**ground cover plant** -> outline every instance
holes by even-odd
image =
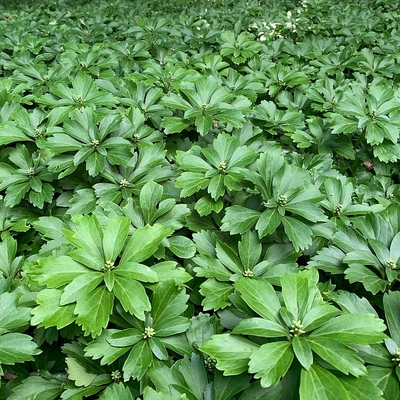
[[[316,0],[246,1],[73,1],[27,0],[0,4],[0,399],[205,400],[400,400],[400,197],[399,193],[400,125],[400,29],[397,1],[363,0],[357,2]]]

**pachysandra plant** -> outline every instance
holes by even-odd
[[[130,327],[120,330],[113,329],[103,331],[102,336],[90,343],[85,350],[86,355],[96,359],[101,357],[101,364],[110,364],[127,352],[129,353],[122,366],[123,378],[126,381],[132,378],[140,380],[153,363],[153,359],[166,360],[170,357],[167,350],[170,346],[169,341],[173,336],[185,332],[189,325],[189,319],[180,315],[188,308],[186,303],[189,296],[185,293],[185,289],[177,287],[173,280],[159,283],[154,291],[150,307],[143,320],[131,316],[126,322]]]
[[[103,172],[107,164],[126,166],[132,156],[132,147],[130,142],[121,136],[111,134],[118,129],[120,122],[119,116],[115,114],[110,114],[101,119],[97,126],[97,117],[94,111],[89,106],[72,112],[70,119],[63,124],[63,131],[54,135],[47,140],[46,147],[53,155],[48,167],[55,172],[60,172],[59,178],[66,176],[72,173],[80,164],[85,163],[85,166],[90,176],[96,176]]]
[[[181,196],[186,197],[190,196],[202,189],[206,189],[210,196],[203,196],[195,203],[195,208],[201,216],[210,214],[212,211],[219,212],[223,206],[223,197],[228,193],[241,190],[243,178],[245,177],[246,167],[251,164],[256,157],[256,153],[251,147],[241,146],[239,139],[225,134],[220,134],[214,140],[211,147],[199,149],[193,147],[191,153],[177,151],[176,160],[182,171],[176,180],[176,186],[182,189]]]
[[[385,210],[385,214],[381,215],[370,214],[363,218],[352,218],[352,224],[355,228],[344,227],[336,234],[332,245],[321,250],[318,255],[314,256],[308,266],[324,270],[333,274],[342,273],[351,283],[360,282],[367,291],[374,293],[384,292],[398,281],[399,271],[399,248],[398,244],[400,237],[397,229],[400,223],[398,206],[390,206]]]
[[[244,112],[248,111],[251,103],[246,97],[242,95],[236,96],[230,92],[228,88],[222,86],[211,76],[206,77],[202,76],[192,82],[186,81],[181,82],[178,89],[178,94],[171,93],[163,97],[162,102],[166,107],[183,111],[183,116],[165,117],[162,126],[166,133],[180,132],[184,129],[194,124],[196,129],[201,136],[205,136],[211,129],[215,120],[223,122],[237,128],[241,127],[245,121]]]
[[[247,231],[236,245],[226,243],[211,232],[203,231],[194,235],[199,254],[194,257],[192,261],[196,264],[194,268],[195,276],[209,278],[200,285],[200,292],[204,297],[202,304],[205,310],[211,309],[216,310],[224,308],[232,303],[230,297],[234,290],[234,282],[241,277],[249,277],[256,280],[266,280],[273,284],[279,284],[281,276],[287,273],[297,273],[297,267],[295,262],[296,254],[291,246],[286,244],[271,244],[264,253],[255,231]]]
[[[104,178],[104,180],[93,185],[94,190],[99,203],[106,202],[113,202],[118,204],[131,198],[133,194],[138,195],[142,187],[149,181],[163,182],[174,176],[174,173],[170,167],[165,157],[166,151],[162,143],[154,144],[144,144],[138,144],[138,149],[134,151],[132,157],[128,160],[126,165],[114,165],[106,164],[104,170],[100,173]]]
[[[54,174],[50,172],[46,166],[46,155],[40,151],[31,153],[25,145],[17,144],[15,148],[10,151],[8,158],[11,163],[0,163],[0,173],[1,177],[0,190],[5,190],[5,195],[4,200],[6,205],[12,207],[18,204],[24,199],[36,207],[43,208],[45,202],[50,203],[53,198],[54,189],[50,182],[54,179]]]
[[[222,221],[221,230],[234,234],[243,233],[255,226],[260,239],[275,232],[282,223],[286,235],[296,250],[307,248],[312,242],[312,230],[309,223],[324,222],[327,218],[318,204],[324,197],[312,182],[309,175],[303,170],[287,162],[284,157],[275,150],[261,154],[257,162],[257,171],[249,170],[245,178],[253,184],[259,203],[256,208],[249,208],[242,205],[235,205],[226,209],[226,213]]]
[[[43,326],[57,326],[59,329],[74,322],[82,326],[87,335],[98,336],[107,325],[117,298],[125,311],[131,313],[141,320],[145,320],[145,312],[152,308],[144,284],[158,282],[157,266],[150,267],[141,263],[147,259],[156,251],[162,240],[172,233],[171,229],[159,224],[138,228],[130,235],[130,220],[126,217],[111,218],[103,229],[96,216],[76,216],[75,221],[75,230],[63,230],[63,235],[73,248],[68,254],[57,257],[52,256],[39,259],[27,272],[28,277],[39,284],[48,286],[37,295],[38,306],[33,312],[33,324]],[[175,268],[174,263],[170,264],[170,268]]]
[[[344,313],[334,306],[325,302],[317,286],[318,274],[315,270],[311,270],[282,276],[281,281],[282,288],[280,294],[266,281],[259,281],[244,277],[235,282],[235,287],[243,301],[254,311],[256,316],[242,319],[231,332],[213,336],[212,340],[203,344],[201,350],[217,359],[217,368],[224,371],[225,375],[235,375],[247,370],[261,380],[261,386],[266,387],[277,385],[298,362],[302,368],[300,372],[297,368],[296,374],[300,374],[300,399],[313,398],[323,393],[326,398],[332,399],[339,394],[347,399],[349,391],[354,397],[360,389],[347,375],[358,377],[367,376],[367,370],[362,360],[351,345],[367,346],[381,342],[387,337],[384,333],[386,328],[382,320],[371,314],[358,314]],[[358,378],[365,382],[364,390],[371,396],[379,396],[379,391],[368,379]],[[251,336],[264,338],[264,344],[252,341]],[[322,383],[329,382],[329,386]],[[236,348],[235,352],[230,351]]]

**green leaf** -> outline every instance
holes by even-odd
[[[341,311],[335,307],[331,305],[327,304],[324,304],[313,307],[309,312],[307,312],[302,320],[303,329],[304,329],[306,333],[319,327],[337,315],[341,313]]]
[[[161,201],[163,193],[163,187],[160,185],[152,181],[150,181],[145,184],[141,190],[140,195],[140,207],[143,214],[145,220],[148,224],[152,224],[154,221],[154,215],[156,214],[157,208],[158,203]]]
[[[0,259],[0,271],[5,277],[9,277],[13,278],[17,271],[15,271],[16,267],[19,267],[19,263],[15,262],[17,251],[17,241],[10,236],[6,236],[0,244],[0,254],[2,255]]]
[[[285,216],[281,219],[286,233],[289,239],[292,243],[296,251],[303,250],[310,246],[312,242],[312,232],[310,228],[304,223],[292,217]]]
[[[76,316],[74,313],[75,304],[71,304],[66,306],[61,306],[60,302],[62,291],[57,289],[45,289],[37,294],[36,299],[38,306],[32,310],[32,317],[31,324],[41,326],[48,328],[55,325],[57,329],[61,329],[75,321]]]
[[[26,194],[30,189],[30,183],[28,182],[22,182],[24,183],[19,183],[10,185],[6,190],[5,203],[8,207],[13,207],[19,203],[23,199]]]
[[[157,359],[162,360],[167,360],[169,359],[169,355],[166,348],[160,339],[156,337],[152,337],[147,339],[151,350],[153,354]]]
[[[366,290],[370,291],[374,295],[380,291],[384,292],[388,284],[388,281],[384,280],[373,271],[363,265],[359,264],[353,264],[345,270],[345,275],[350,283],[358,282],[362,283]]]
[[[213,200],[217,200],[225,194],[224,176],[221,174],[217,174],[210,179],[208,186],[208,192]]]
[[[129,388],[130,387],[124,386],[122,382],[116,382],[106,388],[103,394],[99,399],[102,400],[134,400],[134,398]]]
[[[276,342],[264,344],[250,356],[249,369],[249,373],[255,373],[255,378],[261,378],[261,387],[276,386],[280,380],[287,372],[293,360],[294,356],[290,343],[286,341],[282,342]]]
[[[252,270],[255,265],[257,264],[261,254],[262,249],[262,245],[259,241],[256,233],[251,231],[247,231],[242,237],[238,244],[238,249],[240,257],[244,270]]]
[[[84,397],[89,397],[98,393],[102,389],[101,384],[97,384],[96,380],[101,378],[103,376],[99,375],[100,378],[95,378],[93,384],[87,387],[81,386],[83,387],[78,387],[74,386],[67,389],[65,387],[61,397],[64,400],[68,400],[76,398],[80,399]],[[107,377],[111,376],[108,374],[106,374]],[[106,382],[102,382],[104,386]]]
[[[387,368],[371,365],[367,367],[368,371],[368,381],[378,388],[383,392],[384,399],[389,400],[400,400],[400,390],[397,378],[393,372],[391,368]]]
[[[310,270],[306,271],[302,271],[297,274],[286,274],[281,278],[282,292],[282,297],[287,308],[292,314],[296,320],[302,320],[306,313],[311,309],[312,309],[316,302],[322,302],[322,301],[319,291],[316,286],[318,279],[318,272],[315,270]]]
[[[123,375],[125,382],[131,378],[141,380],[149,367],[150,367],[153,361],[152,353],[148,344],[146,340],[142,340],[142,341],[133,346],[127,358],[124,363],[123,368]]]
[[[151,305],[144,288],[140,283],[134,280],[121,276],[117,276],[115,280],[113,292],[120,302],[125,311],[135,315],[138,319],[143,320],[145,319],[144,311],[150,311]]]
[[[180,288],[176,286],[174,281],[167,281],[158,284],[154,293],[152,301],[152,310],[151,314],[153,318],[153,323],[158,334],[161,329],[164,329],[170,324],[171,320],[182,314],[187,308],[187,301],[189,298],[184,288]],[[187,326],[190,324],[187,320]]]
[[[183,236],[173,236],[168,239],[169,245],[169,249],[177,256],[184,259],[189,259],[193,257],[195,255],[196,251],[196,247],[194,243],[188,238]]]
[[[67,214],[87,214],[94,211],[96,204],[97,199],[96,198],[95,193],[93,189],[86,188],[84,189],[80,189],[76,190],[69,203],[70,207],[66,211]]]
[[[214,380],[215,400],[231,400],[236,395],[241,392],[249,386],[251,377],[249,374],[244,373],[238,376],[232,377],[228,377],[224,376],[220,371],[215,371],[214,376]]]
[[[59,398],[59,396],[63,391],[63,386],[61,381],[54,379],[47,380],[43,377],[39,376],[30,376],[21,382],[23,383],[18,385],[13,388],[12,393],[7,399],[10,400],[53,400]]]
[[[240,321],[239,325],[234,328],[232,332],[234,334],[239,334],[273,338],[271,337],[287,337],[288,333],[288,329],[279,324],[273,321],[266,320],[261,318],[248,318]]]
[[[267,320],[275,322],[279,324],[280,319],[279,316],[279,311],[281,307],[278,296],[270,283],[266,281],[257,280],[253,280],[245,278],[241,278],[235,283],[235,287],[239,292],[241,297],[248,305],[252,309],[262,317]]]
[[[384,163],[395,162],[400,158],[400,148],[399,144],[395,144],[389,143],[385,140],[382,144],[376,145],[373,148],[374,156],[378,158],[380,161]]]
[[[207,375],[204,365],[204,363],[199,355],[193,353],[190,360],[186,357],[179,361],[178,370],[182,375],[185,381],[188,391],[197,399],[203,398],[205,393],[208,382]]]
[[[0,124],[0,146],[2,145],[6,145],[12,143],[24,141],[32,141],[32,139],[15,126],[11,121],[5,121]]]
[[[104,259],[103,248],[103,230],[98,218],[94,215],[90,216],[77,214],[72,216],[72,219],[76,227],[76,231],[65,230],[61,231],[66,239],[77,248],[81,248],[86,250],[91,253],[96,253],[98,259]],[[88,201],[89,196],[87,196],[85,201]]]
[[[179,334],[181,335],[176,335],[160,338],[159,338],[162,343],[165,347],[182,356],[189,356],[191,355],[193,351],[193,347],[188,343],[187,339],[184,334]]]
[[[368,372],[363,364],[362,359],[357,356],[357,350],[338,342],[331,340],[317,337],[312,339],[308,338],[307,341],[311,348],[316,353],[325,361],[329,363],[337,369],[345,374],[351,373],[353,375],[357,377],[364,375]]]
[[[382,391],[367,377],[362,377],[356,378],[348,376],[344,376],[340,378],[340,380],[343,386],[349,395],[352,400],[383,400],[382,395]],[[396,396],[392,397],[388,397],[392,400],[396,399]],[[400,394],[397,390],[397,396]]]
[[[211,339],[211,336],[216,333],[216,327],[213,318],[210,317],[209,314],[204,314],[200,312],[199,314],[191,318],[190,322],[190,326],[186,332],[186,336],[189,342],[196,348],[202,346],[204,342]]]
[[[278,227],[281,223],[282,219],[281,215],[278,213],[277,209],[266,209],[261,215],[256,224],[255,228],[257,231],[260,239],[271,233],[275,232]]]
[[[140,262],[146,260],[155,253],[162,240],[173,232],[173,230],[165,227],[160,224],[155,224],[152,226],[141,227],[134,231],[134,232],[128,241],[120,261],[121,264],[128,262]]]
[[[314,363],[309,370],[302,369],[301,373],[300,386],[299,393],[300,391],[300,400],[307,400],[311,399],[316,400],[335,400],[339,399],[344,400],[353,400],[339,379],[329,371]]]
[[[82,365],[77,362],[74,358],[68,357],[65,360],[67,367],[68,378],[74,382],[76,386],[80,387],[81,386],[88,387],[93,381],[97,376],[98,374],[88,373]]]
[[[114,329],[103,330],[102,334],[88,344],[84,350],[86,357],[91,357],[96,360],[101,358],[100,365],[111,364],[120,357],[129,351],[130,347],[114,347],[108,342],[115,333],[122,332]],[[138,340],[142,339],[141,333]]]
[[[103,280],[104,274],[100,272],[90,271],[92,272],[81,275],[76,278],[70,283],[66,285],[60,298],[59,304],[62,306],[68,304],[75,302],[84,294],[92,292]]]
[[[396,291],[390,291],[383,295],[383,303],[386,320],[387,325],[390,333],[391,338],[395,341],[398,346],[400,346],[400,292]]]
[[[218,369],[224,371],[224,375],[238,375],[247,370],[248,364],[250,357],[259,347],[259,346],[248,340],[239,336],[228,334],[222,334],[218,335],[214,335],[211,340],[207,342],[199,349],[214,358],[218,360],[217,367]]]
[[[200,285],[200,292],[204,297],[202,304],[205,311],[210,310],[216,310],[224,308],[231,304],[229,297],[235,289],[233,287],[230,283],[220,282],[213,278],[208,279]]]
[[[29,335],[24,334],[20,333],[6,333],[0,337],[0,364],[14,365],[15,363],[19,363],[27,361],[32,361],[34,360],[33,356],[41,353],[41,350],[38,349],[36,344]]]
[[[106,338],[106,342],[115,347],[130,347],[134,345],[140,341],[143,340],[143,336],[142,332],[135,328],[127,328],[129,329],[119,330],[120,331],[114,330],[112,334]]]
[[[157,274],[159,282],[165,281],[173,279],[177,285],[183,284],[188,281],[192,279],[192,276],[186,272],[184,268],[178,267],[176,262],[172,261],[164,261],[153,265],[151,269]]]
[[[106,287],[111,293],[113,289],[115,281],[115,275],[113,271],[105,271],[103,279]]]
[[[332,319],[321,327],[312,332],[309,336],[311,340],[315,337],[317,339],[324,338],[336,341],[346,344],[357,344],[363,346],[367,346],[374,343],[380,343],[387,336],[383,333],[386,329],[386,327],[381,319],[376,318],[376,316],[371,314],[358,314],[356,319],[353,314],[343,314]]]
[[[144,282],[158,282],[158,276],[156,272],[151,268],[145,265],[133,262],[127,262],[119,265],[112,271],[116,274],[115,275],[124,277]]]
[[[104,255],[105,259],[114,262],[119,254],[122,250],[129,232],[130,224],[130,220],[126,217],[122,217],[111,218],[108,223],[104,231],[103,242]]]
[[[166,116],[163,120],[161,126],[164,130],[165,134],[175,133],[179,133],[191,125],[190,121],[185,120],[184,118],[178,117],[173,117]]]
[[[100,335],[102,331],[107,325],[113,308],[114,298],[113,294],[109,292],[105,286],[101,286],[92,291],[93,292],[83,294],[78,300],[74,311],[76,315],[77,313],[76,322],[84,328],[85,334],[90,334],[94,337]]]
[[[62,256],[58,257],[47,257],[38,260],[37,265],[32,269],[28,273],[31,278],[42,285],[46,285],[51,288],[58,288],[71,282],[76,278],[84,274],[86,274],[91,271],[86,267],[67,256]]]
[[[204,115],[200,115],[202,116],[197,116],[195,119],[195,125],[197,129],[201,136],[205,136],[211,129],[212,127],[213,121],[211,117]]]
[[[239,398],[239,400],[264,400],[269,399],[280,400],[284,400],[289,397],[284,397],[283,389],[283,385],[279,382],[278,385],[269,387],[270,388],[264,388],[260,386],[260,381],[255,381],[245,390],[243,392]]]
[[[252,210],[238,205],[226,208],[226,213],[222,220],[222,224],[220,229],[223,231],[228,231],[232,234],[242,234],[249,230],[255,223],[257,221],[261,214],[259,211]]]
[[[296,357],[304,369],[308,370],[310,368],[313,363],[313,356],[310,345],[309,344],[307,339],[305,338],[294,336],[292,340],[292,345],[294,353]]]
[[[8,293],[7,292],[0,295],[0,335],[9,331],[25,326],[29,324],[30,316],[30,308],[26,307],[22,307],[18,306],[19,296],[16,292]]]
[[[176,180],[176,187],[182,189],[180,196],[184,198],[188,197],[202,189],[204,189],[208,186],[209,180],[205,178],[203,173],[193,172],[182,172]]]
[[[195,209],[201,217],[204,216],[211,214],[214,210],[215,213],[219,213],[223,208],[223,200],[221,199],[216,200],[212,199],[210,195],[208,195],[201,197],[195,204]]]

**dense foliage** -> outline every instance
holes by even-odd
[[[357,2],[320,0],[284,1],[117,1],[2,1],[0,20],[0,399],[21,400],[83,399],[204,400],[400,400],[400,166],[400,21],[395,1],[361,0]]]

